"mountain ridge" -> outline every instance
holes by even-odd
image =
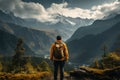
[[[42,31],[38,30],[32,29],[25,27],[21,27],[21,26],[10,23],[5,23],[1,21],[0,22],[0,30],[4,31],[19,38],[23,38],[24,42],[28,45],[26,46],[29,46],[30,49],[36,53],[36,55],[42,56],[41,55],[43,56],[48,54],[49,53],[49,49],[51,44],[55,39],[54,39],[56,35],[55,33],[57,32],[46,31],[40,30]],[[45,53],[47,54],[44,54]]]
[[[87,35],[91,34],[96,35],[103,32],[108,29],[112,27],[114,25],[120,21],[120,15],[118,15],[109,19],[103,20],[98,20],[94,21],[92,25],[86,26],[81,27],[77,29],[71,37],[71,38],[66,41],[68,42],[74,39],[79,39]]]
[[[119,28],[120,24],[120,21],[114,25],[110,28],[103,32],[96,35],[92,34],[87,35],[83,37],[80,39],[75,39],[67,43],[69,50],[70,54],[72,57],[71,56],[71,61],[76,62],[82,64],[89,64],[96,58],[100,58],[101,54],[102,56],[104,52],[102,49],[103,45],[107,45],[108,49],[108,51],[115,51],[111,49],[115,42],[117,38],[120,34],[120,26]]]
[[[63,35],[64,42],[65,41],[73,34],[75,30],[83,25],[88,25],[92,23],[94,21],[91,19],[87,19],[75,18],[65,17],[60,15],[56,17],[57,21],[58,19],[59,21],[53,24],[54,23],[48,22],[44,22],[44,23],[34,19],[24,19],[14,16],[14,14],[10,13],[7,14],[0,10],[0,20],[5,22],[14,24],[30,28],[38,30],[43,29],[50,29],[58,32],[57,35]],[[69,34],[70,33],[72,34]]]

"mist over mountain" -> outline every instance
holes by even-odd
[[[102,24],[101,23],[101,21],[99,21],[93,22],[95,23],[91,25],[91,26],[95,25],[93,29],[90,28],[90,26],[83,27],[86,29],[86,32],[93,32],[91,33],[93,34],[89,33],[85,35],[84,35],[85,34],[80,32],[85,29],[82,28],[77,30],[75,34],[79,35],[78,36],[78,38],[75,38],[67,43],[69,47],[70,56],[73,56],[71,57],[71,61],[72,61],[76,63],[83,64],[89,64],[96,58],[100,58],[100,56],[104,54],[104,53],[103,49],[102,49],[104,45],[106,45],[108,50],[106,51],[115,51],[115,46],[116,46],[115,44],[120,34],[120,20],[119,16],[120,18],[119,14],[117,17],[110,19],[112,20],[104,21],[103,19],[102,23],[104,22],[105,23],[109,25],[109,29],[107,26],[108,25]],[[103,28],[107,27],[105,28],[107,29],[101,29],[103,25],[105,27]],[[95,33],[94,31],[95,31],[98,30],[99,33]],[[82,34],[85,36],[80,37],[81,34]],[[114,20],[118,20],[117,21],[117,22],[115,21],[115,24],[114,21]],[[100,26],[101,26],[100,28],[96,28]],[[97,24],[96,26],[95,24],[96,22]],[[100,29],[101,32],[99,32]],[[114,45],[114,49],[113,47]],[[90,29],[87,29],[88,28]],[[101,31],[102,30],[104,31]],[[73,36],[74,38],[74,35]]]

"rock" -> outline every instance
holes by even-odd
[[[99,72],[99,69],[87,68],[81,68],[78,70],[70,72],[70,76],[72,77],[84,79],[84,78],[88,78],[94,80],[115,80],[113,79],[119,80],[120,78],[119,73],[120,75],[120,67],[117,67],[117,68],[106,70],[100,70]],[[101,72],[100,73],[100,71],[101,71]]]

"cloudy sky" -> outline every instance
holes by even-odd
[[[102,19],[110,15],[113,15],[120,14],[120,1],[118,0],[0,0],[0,10],[1,10],[7,14],[12,13],[16,16],[25,19],[35,19],[41,22],[49,22],[54,23],[59,21],[59,19],[57,17],[61,15],[65,17],[77,18],[88,19],[95,19],[93,20]]]

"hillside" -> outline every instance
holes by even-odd
[[[7,32],[0,30],[0,55],[4,56],[2,55],[7,56],[11,56],[15,54],[15,52],[14,52],[17,42],[17,37],[11,34],[10,34]],[[25,43],[24,46],[26,50],[25,56],[26,55],[33,55],[34,53]]]
[[[104,32],[97,35],[90,35],[84,36],[84,37],[80,39],[76,39],[71,41],[67,43],[69,47],[68,46],[70,54],[72,57],[71,56],[71,61],[82,64],[90,64],[96,57],[98,58],[105,53],[104,52],[102,49],[103,45],[107,45],[107,50],[110,51],[112,50],[113,44],[115,47],[114,43],[116,42],[117,38],[120,34],[120,22],[118,23],[117,24],[113,26],[109,29],[105,31]]]
[[[113,26],[117,23],[120,22],[120,15],[118,15],[114,17],[109,19],[103,20],[96,20],[92,25],[86,26],[81,27],[75,31],[75,32],[67,42],[71,41],[75,39],[79,39],[87,35],[96,35],[101,33],[105,31]]]
[[[0,24],[0,29],[19,38],[23,38],[23,39],[29,48],[37,54],[35,55],[47,55],[44,53],[48,53],[49,51],[50,46],[52,42],[53,42],[56,35],[55,36],[55,32],[49,31],[42,31],[28,28],[17,25],[10,23],[6,23],[1,21]]]
[[[73,77],[78,78],[75,80],[82,79],[86,79],[90,80],[88,79],[92,80],[90,79],[95,80],[119,80],[120,78],[119,73],[120,75],[120,63],[119,65],[120,61],[120,53],[116,52],[118,53],[114,52],[110,52],[112,53],[109,53],[105,56],[103,57],[99,60],[95,60],[93,64],[89,66],[81,66],[76,70],[70,72],[70,75]]]

